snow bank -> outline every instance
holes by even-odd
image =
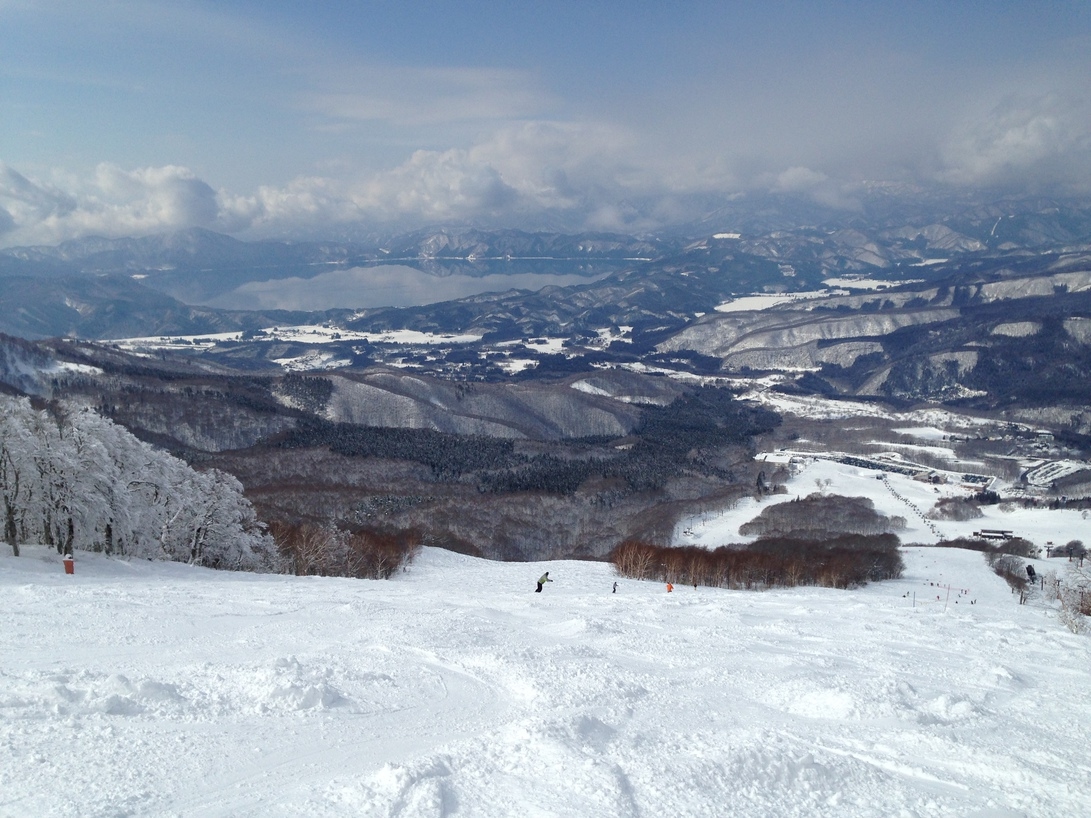
[[[1069,633],[1041,599],[1020,607],[978,553],[909,548],[905,579],[850,592],[806,588],[753,594],[618,580],[602,563],[496,564],[427,548],[416,566],[388,582],[223,573],[182,565],[77,556],[76,574],[66,576],[55,553],[28,547],[23,558],[0,557],[0,816],[357,816],[428,815],[511,816],[1047,816],[1084,814],[1091,791],[1091,639]],[[536,595],[533,581],[547,568],[555,582]]]

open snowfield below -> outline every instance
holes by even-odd
[[[793,500],[816,492],[869,499],[881,514],[905,519],[906,527],[896,532],[902,544],[932,544],[940,541],[972,536],[981,529],[1007,530],[1030,541],[1044,550],[1051,544],[1059,547],[1073,540],[1086,541],[1091,527],[1091,514],[1086,510],[1027,508],[1010,503],[980,506],[981,517],[968,520],[934,520],[927,517],[941,498],[966,497],[972,492],[955,484],[931,485],[897,473],[883,472],[814,457],[806,457],[786,485],[787,493],[767,495],[760,499],[743,498],[731,506],[685,517],[678,526],[674,538],[674,545],[694,545],[711,548],[727,544],[753,541],[757,537],[740,535],[740,526],[752,520],[767,506]],[[769,454],[768,459],[771,464],[776,455]]]
[[[34,816],[872,816],[1085,816],[1091,814],[1091,637],[1071,634],[1040,597],[1021,607],[977,552],[908,548],[906,578],[847,592],[815,588],[758,592],[679,588],[619,579],[603,563],[500,564],[430,549],[391,582],[223,573],[179,565],[79,556],[73,577],[45,548],[28,548],[22,557],[0,556],[0,816]],[[533,582],[546,569],[556,581],[535,595]]]

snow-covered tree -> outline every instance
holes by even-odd
[[[4,519],[3,534],[5,541],[12,545],[15,556],[19,555],[18,543],[25,538],[25,510],[32,488],[32,453],[35,449],[30,424],[32,410],[29,401],[7,399],[0,415],[0,498],[2,498]]]
[[[47,410],[35,410],[27,399],[1,397],[0,402],[0,498],[3,502],[4,538],[18,555],[19,542],[38,541],[55,546],[60,554],[83,549],[112,554],[181,561],[221,568],[258,568],[270,544],[236,478],[218,471],[198,472],[182,461],[139,440],[124,429],[90,410],[66,404],[51,405]]]

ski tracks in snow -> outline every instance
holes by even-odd
[[[199,793],[171,807],[179,816],[262,816],[325,814],[331,802],[344,802],[345,781],[419,758],[421,754],[466,740],[501,719],[506,706],[503,696],[491,685],[451,665],[413,650],[395,652],[390,661],[401,669],[389,681],[401,692],[384,706],[367,713],[358,710],[351,701],[343,703],[350,715],[306,721],[296,726],[290,745],[255,748],[246,764],[202,783]],[[271,788],[270,781],[293,781],[293,797],[286,802],[279,787]],[[284,725],[277,725],[270,738],[283,738]],[[438,783],[439,772],[421,777]]]
[[[176,567],[84,560],[75,579],[25,558],[0,565],[0,613],[10,625],[0,635],[0,816],[198,816],[420,818],[536,816],[786,816],[830,818],[1078,815],[1087,806],[1091,715],[1088,641],[1065,630],[1045,605],[1018,605],[978,553],[911,547],[906,578],[849,592],[809,588],[753,593],[661,586],[616,578],[606,565],[565,561],[546,565],[557,582],[533,594],[542,565],[497,564],[429,550],[409,572],[390,582],[228,575]]]

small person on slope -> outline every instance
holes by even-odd
[[[549,573],[547,570],[537,582],[536,592],[538,593],[542,592],[543,587],[545,583],[554,581],[549,578]]]

